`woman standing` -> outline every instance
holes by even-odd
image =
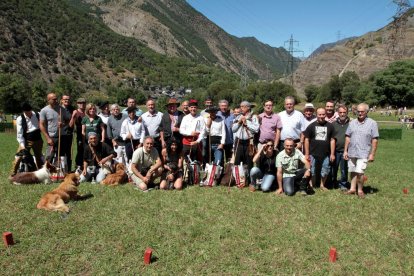
[[[83,117],[81,122],[82,126],[82,135],[84,143],[86,143],[87,139],[86,138],[90,132],[94,132],[97,133],[98,137],[98,141],[104,142],[105,134],[105,128],[101,118],[97,115],[97,110],[96,106],[92,103],[90,103],[86,105],[85,112],[85,116]]]

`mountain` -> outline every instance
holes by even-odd
[[[77,0],[58,1],[52,0],[5,0],[0,2],[0,73],[13,73],[22,76],[28,80],[43,80],[49,85],[55,83],[57,79],[63,79],[75,80],[83,90],[100,90],[101,86],[118,85],[123,82],[130,86],[157,85],[179,85],[192,86],[192,88],[203,87],[218,79],[229,78],[237,78],[216,67],[187,59],[166,56],[157,53],[136,39],[115,33],[103,23],[101,16],[106,12],[93,5]],[[133,83],[129,82],[133,78]]]
[[[244,48],[253,56],[258,60],[265,64],[274,72],[284,73],[287,66],[287,63],[291,56],[283,47],[276,48],[258,41],[255,37],[245,37],[243,38],[236,38],[236,41]],[[294,58],[294,70],[300,62],[300,58]]]
[[[246,63],[250,73],[264,79],[269,76],[269,70],[273,73],[283,73],[286,60],[291,56],[285,49],[271,47],[258,41],[254,38],[238,38],[230,35],[193,8],[185,0],[120,0],[116,1],[86,0],[84,1],[95,6],[103,11],[101,17],[107,26],[117,33],[130,37],[134,37],[158,53],[174,56],[189,58],[196,61],[215,65],[232,72],[241,73],[243,64]],[[247,49],[247,63],[244,54]]]
[[[294,74],[294,87],[300,96],[304,96],[304,91],[305,87],[312,84],[319,86],[329,81],[332,75],[341,75],[347,71],[355,71],[361,79],[365,79],[375,72],[384,69],[392,62],[399,59],[410,59],[414,58],[414,19],[413,15],[414,9],[410,9],[407,13],[407,23],[402,34],[404,39],[400,39],[398,43],[393,43],[392,36],[392,23],[376,31],[349,40],[344,43],[336,45],[324,51],[301,62]],[[400,51],[401,56],[390,55],[388,50],[393,44],[398,49],[404,49]]]
[[[337,45],[343,44],[350,40],[357,38],[355,37],[348,37],[350,38],[346,38],[336,41],[337,42],[326,43],[321,45],[315,50],[310,54],[310,57],[313,57],[327,50],[332,48]]]

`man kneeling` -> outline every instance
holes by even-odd
[[[157,150],[154,147],[154,141],[152,137],[147,136],[144,140],[143,147],[138,148],[133,154],[132,158],[132,162],[131,169],[133,173],[131,177],[135,185],[140,189],[144,191],[148,189],[148,185],[149,186],[153,184],[153,180],[161,175],[162,171],[162,163]]]
[[[110,171],[111,161],[116,155],[112,148],[105,143],[98,141],[97,133],[91,131],[88,135],[88,146],[84,148],[83,167],[83,171],[80,177],[80,182],[92,181],[92,179],[96,179],[98,183],[102,181]],[[109,168],[105,168],[106,165]]]
[[[292,138],[287,138],[284,142],[284,150],[280,152],[277,156],[276,160],[277,174],[278,189],[275,194],[281,194],[285,191],[285,194],[290,196],[294,195],[295,191],[295,184],[299,183],[298,184],[299,188],[299,192],[303,195],[307,195],[307,189],[310,177],[310,164],[301,151],[295,149],[295,144]],[[299,169],[299,161],[305,165],[305,168]]]

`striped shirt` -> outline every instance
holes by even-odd
[[[379,136],[378,128],[377,123],[373,120],[367,117],[362,123],[357,119],[353,120],[350,122],[345,134],[346,136],[350,137],[350,143],[348,147],[348,157],[353,158],[368,159],[371,149],[372,143],[372,139],[378,138]]]

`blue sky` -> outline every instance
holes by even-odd
[[[288,47],[287,41],[291,36],[300,43],[294,45],[296,49],[304,51],[304,56],[308,56],[313,51],[322,44],[336,41],[338,37],[342,38],[354,36],[359,36],[368,32],[378,30],[390,22],[397,9],[397,5],[393,4],[392,0],[293,0],[289,1],[271,0],[186,0],[189,4],[227,32],[238,37],[254,36],[262,42],[274,47]],[[296,56],[301,55],[299,52]]]

